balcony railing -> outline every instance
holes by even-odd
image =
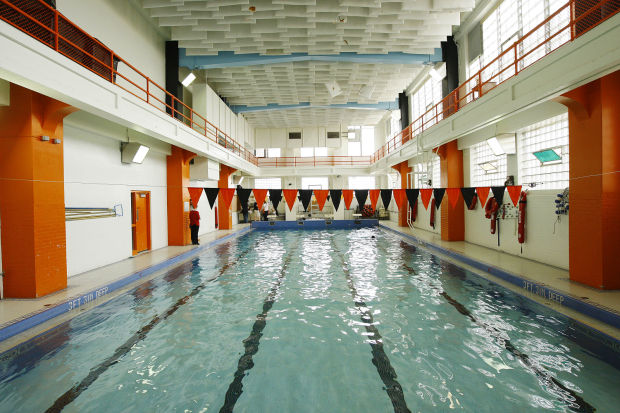
[[[150,105],[167,114],[214,142],[256,165],[257,161],[253,153],[248,150],[224,132],[145,75],[98,40],[87,33],[56,10],[40,0],[0,0],[0,19],[29,35],[104,79],[116,85]]]
[[[351,166],[366,167],[371,165],[371,156],[315,156],[311,157],[284,157],[258,158],[258,167],[304,167],[327,166]]]

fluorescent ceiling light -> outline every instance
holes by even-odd
[[[534,152],[533,151],[533,155],[543,164],[554,162],[561,161],[562,157],[560,148],[555,148],[553,149],[548,149],[540,151]],[[560,152],[560,154],[557,153]]]
[[[337,96],[341,94],[342,90],[338,84],[335,80],[332,81],[324,83],[329,93],[332,98]]]
[[[494,162],[486,162],[478,165],[486,172],[484,173],[492,173],[497,172],[497,164]]]
[[[146,156],[149,151],[149,147],[141,145],[140,145],[134,156],[132,160],[132,162],[141,164],[144,160]]]
[[[360,89],[359,94],[360,96],[365,98],[370,99],[375,88],[375,85],[366,85]]]
[[[181,82],[183,85],[183,86],[187,87],[194,81],[196,77],[193,73],[194,72],[190,72],[185,79]]]
[[[500,144],[497,138],[493,137],[494,138],[491,138],[486,141],[495,156],[498,156],[503,155],[506,153]]]

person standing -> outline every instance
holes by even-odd
[[[192,245],[199,245],[198,238],[198,234],[200,222],[200,215],[198,211],[190,204],[190,211],[189,215],[190,221],[190,225]]]
[[[269,209],[269,205],[267,201],[266,200],[263,204],[263,221],[267,221],[268,219]]]

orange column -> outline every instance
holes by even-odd
[[[189,186],[189,161],[196,156],[196,154],[172,145],[171,154],[167,158],[167,208],[168,230],[168,244],[172,246],[182,246],[191,244],[191,235],[189,225],[189,205],[190,197],[188,188]]]
[[[411,172],[412,168],[408,166],[408,161],[404,161],[391,167],[400,173],[401,179],[401,189],[407,189],[407,175]],[[399,226],[404,227],[408,227],[407,220],[407,211],[404,207],[403,209],[399,209]]]
[[[0,206],[2,253],[4,296],[12,298],[36,298],[63,289],[67,284],[63,145],[63,118],[77,109],[63,103],[11,83],[10,90],[10,106],[0,107]],[[41,136],[48,136],[49,140],[43,140]]]
[[[611,74],[569,92],[557,99],[569,108],[570,182],[569,237],[569,267],[571,279],[601,289],[620,289],[620,255],[617,250],[620,243],[620,172],[620,109],[620,70]]]
[[[225,205],[222,197],[218,197],[218,228],[221,230],[225,230],[232,229],[232,218],[231,209]],[[228,188],[229,176],[237,170],[224,164],[220,164],[220,170],[218,186],[220,188]]]
[[[460,188],[464,186],[463,165],[463,153],[458,148],[457,140],[455,140],[441,146],[437,152],[440,157],[441,181],[441,188],[456,187]],[[460,241],[464,240],[465,231],[464,216],[464,201],[460,196],[457,204],[453,209],[449,200],[444,199],[441,205],[441,236],[442,240],[451,241]]]

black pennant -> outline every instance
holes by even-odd
[[[219,188],[204,188],[210,207],[213,209],[215,201],[217,197],[219,192]]]
[[[492,186],[491,189],[493,193],[495,199],[499,206],[501,206],[503,202],[503,199],[505,190],[505,186]]]
[[[334,211],[337,211],[339,207],[341,200],[342,194],[342,190],[337,189],[339,190],[333,189],[335,190],[330,190],[330,196],[334,207]]]
[[[380,193],[384,208],[387,209],[390,203],[392,196],[392,190],[390,189],[381,189]]]
[[[433,191],[435,201],[435,205],[436,209],[439,209],[440,206],[444,195],[445,193],[445,188],[434,188]]]
[[[269,192],[269,197],[273,205],[275,211],[276,210],[277,210],[279,204],[282,198],[282,190],[280,189],[270,189]]]
[[[360,210],[363,208],[368,196],[368,190],[355,190],[355,196],[359,206]]]
[[[473,199],[476,194],[476,188],[472,187],[464,187],[462,188],[461,189],[461,193],[466,204],[469,210],[470,208],[471,210],[471,204],[472,206]]]
[[[305,211],[307,211],[313,193],[312,189],[298,189],[299,197],[300,198]]]
[[[413,207],[417,202],[417,201],[419,194],[419,189],[407,189],[405,190],[407,198],[409,202],[410,207]]]
[[[250,195],[252,191],[252,189],[237,187],[237,194],[240,202],[243,209],[247,209],[247,206]]]

